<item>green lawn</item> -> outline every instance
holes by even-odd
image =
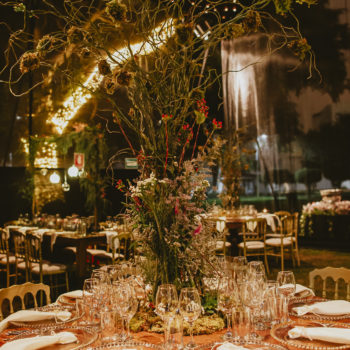
[[[305,286],[309,286],[309,272],[317,268],[321,268],[329,266],[336,267],[341,267],[350,268],[350,253],[348,252],[339,251],[323,249],[300,248],[300,258],[301,262],[300,267],[293,267],[291,260],[288,257],[285,263],[285,270],[292,270],[294,273],[296,278],[296,282]],[[274,280],[277,276],[278,271],[280,271],[280,260],[277,264],[274,258],[269,258],[270,273],[269,278]],[[341,288],[345,286],[340,285],[340,289]]]

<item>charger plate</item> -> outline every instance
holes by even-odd
[[[302,306],[306,305],[310,305],[321,302],[325,302],[329,300],[322,298],[295,298],[293,299],[292,299],[288,306],[289,310],[289,315],[295,317],[312,320],[331,320],[329,321],[335,320],[333,321],[340,320],[350,318],[350,314],[349,313],[341,315],[325,315],[314,313],[308,313],[304,315],[300,315],[300,317],[294,310],[293,312],[293,308]]]
[[[233,345],[247,349],[271,350],[287,350],[286,348],[280,345],[267,343],[266,342],[256,341],[243,341],[241,342],[232,342]],[[218,350],[218,348],[224,344],[226,343],[222,342],[211,342],[213,343],[208,343],[197,347],[196,350]]]
[[[107,343],[96,347],[90,348],[88,349],[91,350],[142,350],[161,350],[165,349],[162,346],[149,343],[128,341],[129,342],[117,342]]]
[[[297,349],[320,350],[331,350],[350,349],[350,345],[340,344],[339,343],[327,342],[319,340],[311,340],[304,338],[299,338],[293,339],[289,338],[288,333],[289,330],[297,326],[310,327],[331,327],[333,326],[339,328],[350,328],[350,324],[341,323],[332,321],[328,322],[321,321],[315,320],[307,320],[309,321],[297,322],[291,322],[280,324],[274,326],[271,331],[271,335],[273,338],[289,348],[290,349]]]
[[[78,326],[74,327],[66,326],[68,327],[60,326],[50,327],[43,329],[38,329],[24,332],[17,336],[12,339],[12,340],[35,337],[39,335],[52,335],[52,333],[69,332],[73,333],[78,339],[78,341],[74,343],[68,344],[56,344],[49,346],[44,347],[39,349],[46,350],[76,350],[84,348],[90,345],[96,341],[98,337],[98,332],[96,332],[96,329],[85,327],[80,327]]]
[[[69,323],[71,323],[81,318],[82,316],[83,315],[78,316],[77,317],[76,312],[75,308],[74,308],[67,306],[53,304],[46,306],[38,308],[34,310],[45,312],[51,312],[58,309],[64,311],[68,311],[71,313],[71,317],[67,320],[63,321],[60,321],[56,323],[55,318],[38,321],[10,321],[11,324],[18,327],[33,328],[51,327],[65,325]]]

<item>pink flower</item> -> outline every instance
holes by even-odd
[[[194,231],[193,235],[195,236],[199,235],[202,229],[202,225],[200,223]]]

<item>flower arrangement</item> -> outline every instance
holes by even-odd
[[[45,13],[55,17],[60,25],[60,30],[54,31],[37,42],[32,43],[33,48],[19,57],[11,70],[19,66],[18,76],[7,81],[10,88],[27,74],[39,72],[31,89],[43,84],[51,87],[56,95],[59,76],[71,82],[72,108],[67,104],[51,122],[58,122],[61,131],[72,116],[66,114],[77,110],[75,100],[86,100],[85,94],[104,100],[104,111],[114,118],[98,115],[105,119],[107,130],[124,138],[128,150],[121,150],[110,160],[111,168],[118,155],[126,153],[138,158],[140,176],[135,185],[124,184],[114,174],[112,181],[119,190],[125,191],[128,197],[127,210],[144,252],[153,262],[153,281],[155,286],[159,283],[176,283],[179,287],[186,284],[200,284],[201,276],[207,272],[214,247],[215,231],[204,217],[208,209],[205,192],[208,186],[204,174],[206,164],[210,164],[219,152],[220,144],[213,134],[222,128],[222,122],[210,113],[205,98],[208,89],[220,80],[220,75],[207,59],[223,40],[260,32],[266,36],[266,54],[285,47],[307,63],[311,71],[314,61],[313,52],[300,32],[298,20],[293,12],[295,6],[315,4],[316,0],[254,0],[250,2],[218,0],[197,1],[173,0],[129,0],[91,1],[88,7],[84,1],[65,1],[61,8],[55,1],[45,0],[40,9],[31,9],[8,2],[4,5],[13,6],[16,12],[24,12],[24,19],[39,18]],[[11,36],[9,55],[13,52],[10,47],[29,38],[25,27]],[[219,12],[233,5],[237,14],[227,18]],[[128,103],[120,103],[120,96],[128,96]],[[294,27],[286,20],[288,16],[294,21]],[[237,180],[231,192],[237,193]],[[13,62],[8,56],[7,62]]]
[[[311,235],[314,233],[312,226],[313,226],[312,217],[314,215],[324,215],[329,217],[328,224],[329,225],[328,230],[332,232],[333,226],[333,222],[332,218],[336,215],[350,215],[350,201],[338,201],[334,202],[326,201],[320,201],[316,202],[308,203],[303,206],[302,213],[300,220],[300,235],[305,237],[305,228],[307,224],[309,234]],[[308,224],[306,223],[308,219]]]
[[[315,202],[309,203],[303,206],[303,212],[307,215],[349,215],[350,213],[350,201],[340,201],[332,202],[322,201],[318,201],[320,202]]]
[[[214,239],[216,234],[212,223],[204,218],[208,208],[206,200],[206,191],[209,185],[203,174],[198,174],[192,161],[185,161],[183,167],[183,173],[173,178],[156,178],[152,172],[148,178],[137,181],[136,186],[129,186],[129,197],[128,212],[135,228],[138,241],[142,245],[142,250],[155,264],[154,284],[169,282],[174,283],[180,287],[187,284],[201,286],[201,279],[204,274],[209,274],[214,261],[216,245]]]

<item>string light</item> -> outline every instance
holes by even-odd
[[[82,86],[78,87],[73,93],[63,104],[63,108],[59,109],[53,117],[47,120],[48,123],[51,123],[55,126],[57,133],[62,134],[70,121],[81,107],[83,105],[93,96],[88,90],[95,90],[100,84],[103,78],[98,71],[98,66],[95,66],[93,71]],[[112,59],[108,58],[107,60],[112,69],[123,62],[130,57],[130,53],[137,55],[146,55],[150,53],[154,50],[154,47],[158,47],[162,45],[166,39],[173,35],[174,31],[173,20],[169,19],[161,24],[153,30],[149,40],[131,45],[130,48],[125,47],[112,54]]]
[[[57,145],[56,143],[50,143],[46,141],[45,141],[43,145],[37,152],[35,156],[34,165],[34,167],[38,168],[47,169],[58,168]],[[21,141],[23,144],[25,153],[29,155],[29,144],[27,139],[23,138],[22,137]]]

